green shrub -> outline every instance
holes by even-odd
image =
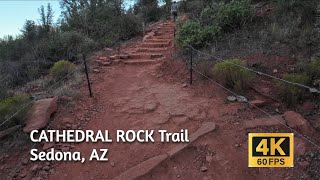
[[[213,69],[213,74],[215,78],[225,86],[229,88],[231,88],[237,91],[242,91],[247,88],[248,88],[251,81],[253,80],[254,76],[251,72],[245,69],[239,67],[236,65],[246,66],[246,64],[242,61],[238,59],[230,59],[216,64]]]
[[[177,42],[179,46],[184,47],[184,44],[188,44],[193,46],[200,47],[206,46],[215,41],[220,35],[221,31],[227,31],[231,28],[235,28],[240,26],[244,20],[246,20],[251,14],[251,9],[250,5],[249,0],[245,0],[235,1],[234,0],[228,3],[214,3],[209,7],[205,8],[201,11],[200,20],[199,22],[195,21],[190,21],[183,24],[182,25],[178,24],[179,28],[177,34]]]
[[[312,61],[305,66],[305,71],[307,75],[313,79],[313,80],[318,79],[320,78],[320,59],[319,59]]]
[[[0,123],[4,122],[7,119],[15,113],[21,108],[28,104],[30,101],[29,97],[25,95],[14,95],[16,96],[9,97],[0,101]],[[15,125],[20,124],[23,122],[24,118],[30,107],[28,106],[25,108],[24,108],[9,121],[2,127],[0,128],[2,129],[14,126]]]
[[[50,70],[51,75],[57,80],[62,78],[64,77],[75,70],[76,67],[75,64],[72,63],[68,61],[62,60],[57,62],[56,62],[52,68]]]
[[[218,27],[214,26],[207,26],[203,27],[199,22],[191,21],[185,22],[187,23],[182,24],[177,33],[176,39],[179,46],[184,48],[186,44],[188,44],[195,47],[202,47],[212,42],[218,37],[220,33],[220,29]]]
[[[276,81],[276,85],[279,89],[280,91],[280,95],[283,100],[288,106],[292,106],[297,104],[303,97],[305,93],[305,89],[297,86],[295,85],[280,81]],[[310,82],[310,78],[305,74],[287,74],[283,76],[283,78],[284,80],[292,82],[306,85]]]
[[[214,3],[209,7],[205,8],[201,13],[201,22],[202,24],[218,26],[219,27],[224,31],[231,27],[232,28],[239,27],[242,23],[244,21],[251,15],[251,10],[250,1],[248,0],[232,0],[231,2],[227,3],[222,2],[220,3]]]

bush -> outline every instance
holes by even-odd
[[[7,119],[15,113],[21,108],[29,103],[30,100],[28,96],[24,95],[17,95],[10,97],[0,101],[0,123],[4,122]],[[22,123],[24,119],[26,114],[28,111],[30,107],[28,106],[22,110],[16,115],[7,123],[6,123],[4,127],[1,127],[1,129],[8,128]]]
[[[292,106],[297,104],[303,97],[305,93],[305,89],[297,86],[295,85],[280,81],[277,81],[276,84],[280,91],[280,95],[283,100],[287,105],[288,106]],[[284,80],[292,82],[306,85],[310,82],[310,78],[305,74],[285,74],[283,78]]]
[[[216,64],[213,69],[213,74],[215,78],[228,88],[231,88],[237,91],[243,91],[243,90],[248,88],[250,83],[253,79],[254,78],[253,74],[249,71],[245,69],[239,67],[236,65],[246,66],[246,64],[242,61],[238,59],[231,59],[220,63]]]
[[[202,47],[208,45],[216,40],[219,36],[221,31],[229,31],[230,27],[233,29],[240,26],[251,14],[250,0],[241,0],[239,1],[232,1],[228,3],[215,3],[201,11],[200,20],[199,22],[195,21],[190,21],[180,25],[177,35],[177,39],[178,45],[184,47],[184,44],[188,44],[193,46]]]
[[[50,70],[51,75],[57,80],[58,80],[64,77],[75,70],[76,67],[75,64],[72,63],[68,61],[62,60],[57,62],[56,62],[52,68]]]
[[[226,31],[229,27],[233,28],[240,27],[240,26],[251,14],[251,10],[250,1],[248,0],[242,0],[236,1],[232,0],[234,1],[227,3],[220,2],[222,3],[216,3],[212,4],[212,6],[205,8],[201,13],[201,22],[202,24],[218,26],[219,27],[223,30]]]
[[[73,62],[79,59],[81,54],[83,53],[87,53],[94,49],[96,46],[95,42],[93,40],[82,34],[74,31],[70,31],[66,32],[56,33],[50,37],[49,42],[47,42],[46,38],[45,40],[41,42],[39,47],[42,53],[43,51],[50,61],[54,62],[58,59],[65,59],[69,61]]]
[[[319,59],[312,61],[305,66],[305,71],[308,76],[313,79],[313,80],[318,79],[320,78],[320,59]]]
[[[202,47],[212,42],[218,37],[220,33],[220,29],[218,27],[214,26],[207,26],[203,27],[199,22],[191,21],[185,22],[187,23],[182,24],[177,33],[176,39],[178,44],[181,47],[185,47],[187,43],[188,44],[195,47]]]

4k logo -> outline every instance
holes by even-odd
[[[249,158],[249,167],[293,167],[293,150],[294,142],[293,144],[294,137],[292,133],[249,133],[248,146],[249,146],[248,150]]]

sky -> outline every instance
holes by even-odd
[[[54,13],[54,23],[58,19],[61,13],[59,1],[57,0],[0,0],[0,25],[1,23],[0,32],[0,38],[1,38],[7,35],[11,35],[15,36],[16,35],[21,34],[21,30],[26,20],[34,20],[37,24],[40,17],[39,12],[38,14],[38,9],[42,4],[46,7],[49,2],[52,6]]]

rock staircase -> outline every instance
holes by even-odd
[[[173,45],[174,34],[175,24],[172,22],[167,21],[159,23],[152,27],[144,37],[142,41],[136,44],[135,47],[129,47],[125,49],[119,54],[115,52],[110,56],[102,56],[98,58],[97,62],[101,65],[109,65],[118,63],[129,64],[146,64],[157,63],[164,59],[164,55]]]

